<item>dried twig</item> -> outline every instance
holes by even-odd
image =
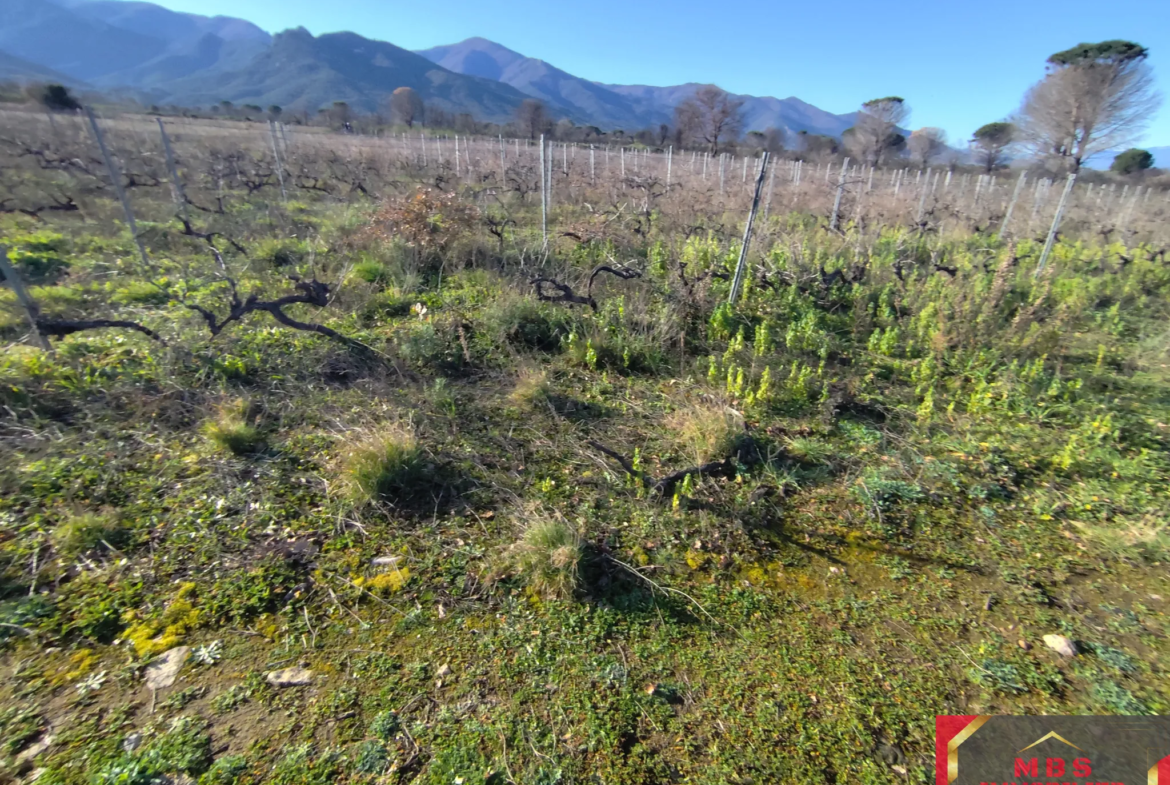
[[[57,320],[37,319],[37,326],[42,334],[59,338],[75,333],[91,329],[118,328],[135,330],[166,346],[166,341],[156,332],[136,322],[125,320],[100,319],[94,320]]]
[[[635,468],[630,460],[611,449],[591,440],[588,444],[616,461],[627,474],[639,480],[657,496],[667,496],[675,485],[692,475],[703,476],[725,475],[734,471],[739,461],[740,454],[724,459],[710,462],[676,471],[659,479],[655,479],[649,475]]]
[[[642,277],[641,271],[618,264],[617,266],[599,265],[592,271],[588,280],[586,294],[580,296],[568,285],[551,278],[538,277],[530,282],[534,287],[537,298],[541,301],[588,305],[594,311],[598,311],[598,305],[592,294],[593,285],[598,275],[605,272],[624,280],[628,280]],[[560,291],[559,295],[555,296],[545,292],[544,285],[550,286]]]
[[[683,597],[693,604],[703,615],[716,624],[722,624],[706,610],[704,606],[693,597],[680,590],[665,586],[652,580],[636,568],[607,554],[606,558],[648,584],[654,589],[667,593],[676,594]],[[737,632],[734,627],[724,625]]]

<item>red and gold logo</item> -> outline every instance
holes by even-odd
[[[943,715],[936,717],[936,785],[1160,785],[1170,785],[1170,717],[967,716]]]

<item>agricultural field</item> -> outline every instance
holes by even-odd
[[[1170,711],[1170,288],[1165,190],[1077,189],[1043,267],[1039,262],[1062,186],[965,172],[821,171],[780,160],[765,183],[739,300],[728,302],[760,162],[559,146],[544,155],[552,190],[542,235],[541,150],[501,139],[447,140],[292,133],[259,124],[167,122],[177,185],[153,117],[100,117],[116,175],[137,222],[134,235],[85,116],[0,113],[0,241],[36,307],[37,332],[12,289],[0,289],[0,781],[137,785],[172,783],[925,783],[933,780],[934,714],[1164,714]]]

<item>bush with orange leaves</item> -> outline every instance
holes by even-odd
[[[420,262],[443,261],[450,248],[457,242],[471,233],[480,218],[476,207],[459,200],[456,194],[443,192],[432,188],[419,188],[414,194],[388,199],[379,207],[370,230],[377,238],[385,240],[399,239],[416,251]]]

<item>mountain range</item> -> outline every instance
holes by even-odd
[[[425,102],[454,113],[468,112],[482,121],[505,122],[526,98],[543,100],[553,117],[606,130],[634,130],[671,122],[675,107],[703,85],[689,84],[666,87],[612,85],[590,81],[482,38],[415,52],[348,32],[314,36],[301,27],[273,35],[242,19],[175,12],[151,3],[125,0],[0,0],[0,79],[23,81],[60,81],[75,86],[115,91],[146,103],[196,106],[228,101],[311,112],[340,100],[363,112],[382,109],[393,89],[409,85]],[[854,116],[829,113],[796,98],[737,96],[743,103],[745,131],[779,128],[791,134],[802,131],[837,136],[852,124]]]
[[[483,38],[471,38],[459,43],[418,51],[422,56],[454,72],[495,80],[510,85],[526,95],[540,99],[553,109],[572,119],[610,130],[615,128],[638,129],[672,121],[675,107],[690,97],[703,85],[694,83],[665,87],[602,84],[574,76],[539,59],[530,58]],[[801,131],[837,136],[854,123],[855,114],[838,115],[827,112],[794,97],[782,99],[735,95],[743,103],[744,131],[759,131],[777,128],[791,135]]]

